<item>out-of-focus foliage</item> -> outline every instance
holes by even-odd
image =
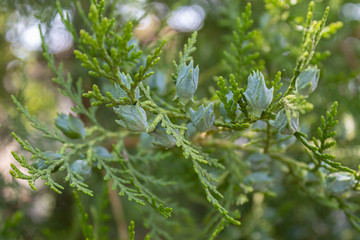
[[[231,1],[130,1],[120,0],[94,1],[9,1],[0,4],[0,113],[0,217],[0,239],[308,239],[360,239],[359,165],[360,155],[359,105],[360,77],[360,4],[350,0],[315,1],[295,0]],[[12,140],[11,132],[24,151]],[[13,152],[14,159],[9,157],[10,148]]]

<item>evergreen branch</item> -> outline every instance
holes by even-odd
[[[335,131],[331,131],[333,127],[338,124],[338,121],[334,119],[337,113],[337,108],[338,104],[339,103],[335,102],[334,103],[331,107],[330,111],[326,111],[326,120],[324,116],[321,116],[321,124],[319,128],[318,129],[318,136],[317,140],[313,138],[315,145],[319,148],[319,152],[321,153],[325,150],[335,145],[337,141],[329,141],[327,142],[328,139],[334,137],[336,133]]]
[[[112,190],[118,189],[120,190],[119,195],[122,196],[127,195],[129,201],[133,200],[137,203],[141,205],[145,205],[145,202],[141,199],[139,198],[143,196],[135,189],[126,186],[127,184],[131,184],[131,180],[127,179],[120,178],[117,174],[125,175],[129,172],[125,170],[121,170],[114,168],[106,163],[105,161],[99,161],[97,165],[98,169],[104,169],[105,171],[105,175],[103,179],[107,181],[111,179],[113,181],[112,186]]]
[[[215,125],[223,128],[228,129],[239,131],[243,131],[250,127],[250,124],[248,123],[237,123],[231,124],[233,123],[226,123],[217,121],[213,124]]]
[[[178,129],[182,126],[178,126],[176,125],[171,123],[167,116],[161,116],[162,120],[161,122],[161,126],[167,129],[167,133],[172,135],[176,140],[176,146],[181,147],[183,151],[183,154],[186,159],[190,157],[196,161],[200,163],[207,164],[209,163],[205,158],[200,155],[199,156],[199,151],[191,147],[191,143],[186,139],[185,139],[183,135],[179,134]]]
[[[80,39],[84,45],[88,45],[93,51],[98,53],[98,57],[89,58],[89,54],[75,51],[76,57],[82,61],[82,65],[92,70],[91,74],[95,76],[103,76],[119,84],[119,85],[133,101],[135,89],[140,82],[151,74],[145,73],[159,60],[158,56],[161,52],[161,46],[155,50],[154,54],[148,57],[145,67],[140,67],[139,72],[135,77],[131,85],[131,89],[127,88],[118,75],[119,68],[115,67],[105,47],[105,33],[108,32],[112,25],[112,21],[108,21],[106,18],[102,18],[101,14],[103,6],[99,3],[96,8],[92,5],[89,16],[96,32],[94,40],[86,31],[81,31],[80,35]],[[133,199],[140,204],[145,204],[143,199],[165,216],[170,216],[172,209],[163,207],[162,203],[147,189],[140,183],[139,174],[135,175],[126,168],[121,171],[110,166],[104,161],[98,160],[98,167],[104,169],[106,173],[104,179],[113,179],[113,188],[120,188],[120,195],[126,194],[129,200]],[[231,219],[228,215],[226,210],[220,205],[212,194],[213,193],[221,197],[221,195],[216,189],[212,182],[216,180],[209,173],[198,164],[198,162],[214,165],[218,167],[222,166],[213,160],[207,162],[207,157],[203,156],[196,150],[190,147],[190,142],[178,134],[176,130],[181,129],[181,126],[177,126],[171,123],[167,116],[164,117],[168,131],[177,136],[177,145],[182,147],[185,158],[191,157],[196,171],[205,189],[208,199],[222,215]],[[53,56],[50,55],[44,42],[43,41],[44,55],[48,61],[51,68],[57,76],[56,81],[66,86],[71,86],[71,79],[69,74],[69,85],[65,85],[62,74],[62,67],[60,66],[59,71],[55,66]],[[86,186],[82,184],[81,177],[72,173],[70,166],[67,163],[64,167],[68,172],[66,179],[70,181],[72,185],[76,187],[80,190],[84,190]],[[190,59],[189,55],[194,50],[193,45],[197,36],[193,33],[193,38],[189,40],[188,45],[184,49],[184,57],[180,58],[182,62]],[[101,95],[99,89],[94,87],[93,97],[98,97],[98,100],[115,102],[113,97],[107,94],[108,100]],[[123,175],[127,174],[131,176],[130,180],[120,178],[119,173]],[[163,112],[162,108],[152,105],[158,112]],[[136,189],[125,186],[133,183]],[[102,66],[98,59],[101,59],[105,62]],[[112,58],[114,55],[114,51],[112,51]],[[126,165],[122,162],[123,167]]]
[[[196,49],[195,45],[197,40],[197,31],[194,31],[190,38],[188,38],[188,40],[186,44],[184,45],[184,49],[182,53],[180,50],[179,55],[179,62],[173,61],[173,64],[175,68],[175,74],[173,74],[171,75],[173,80],[176,81],[177,78],[180,70],[180,66],[181,64],[185,64],[190,61],[194,59],[193,58],[191,55]]]
[[[65,178],[65,181],[68,181],[70,186],[77,189],[77,191],[80,191],[90,196],[93,196],[93,191],[89,189],[89,186],[83,182],[84,178],[78,173],[73,170],[70,165],[68,161],[64,161],[63,168],[66,170],[67,174]]]
[[[200,164],[207,164],[211,166],[212,164],[211,162],[206,160],[199,152],[199,151],[191,147],[189,141],[183,138],[174,128],[175,125],[170,123],[167,118],[162,120],[162,126],[166,128],[168,133],[172,135],[176,140],[176,145],[182,148],[183,154],[186,159],[190,157],[191,158],[195,173],[196,173],[205,191],[208,200],[221,215],[226,219],[233,224],[238,225],[241,223],[236,220],[229,215],[227,210],[218,202],[214,195],[215,195],[221,198],[223,197],[221,193],[217,190],[214,183],[218,180],[212,176],[207,170],[203,168]],[[218,165],[214,165],[220,167],[223,165],[216,164]]]
[[[320,167],[321,162],[323,162],[338,170],[348,172],[352,174],[356,174],[356,171],[349,168],[341,165],[341,163],[333,161],[336,157],[334,155],[328,154],[323,153],[326,149],[334,145],[335,141],[326,142],[327,139],[335,136],[336,132],[331,130],[338,122],[338,121],[334,119],[336,115],[337,102],[335,102],[331,107],[330,111],[327,111],[326,116],[326,120],[322,115],[321,120],[321,125],[318,129],[318,135],[319,135],[318,139],[313,138],[315,146],[311,145],[307,140],[307,135],[298,131],[294,135],[305,147],[313,153],[315,157],[318,161],[316,168]]]
[[[84,144],[82,143],[64,143],[59,154],[50,152],[43,152],[36,148],[32,147],[28,141],[24,141],[13,132],[14,139],[22,146],[24,150],[32,154],[32,159],[37,159],[31,166],[24,157],[12,152],[13,156],[20,164],[20,165],[28,170],[28,175],[21,172],[16,166],[12,164],[13,170],[9,172],[16,178],[28,180],[30,186],[36,191],[35,182],[38,178],[45,180],[45,184],[49,186],[54,192],[60,193],[63,188],[62,186],[54,181],[51,175],[58,170],[62,171],[66,170],[67,174],[64,181],[70,181],[70,186],[75,188],[79,191],[83,192],[88,195],[92,196],[94,194],[83,181],[84,180],[80,172],[76,172],[70,165],[70,161],[79,151],[100,141],[100,142],[108,136],[105,132],[104,135],[94,139]],[[66,148],[71,148],[71,151],[66,152]]]
[[[145,219],[144,224],[145,227],[150,229],[149,235],[154,239],[160,239],[173,240],[174,236],[170,233],[167,230],[171,228],[173,224],[174,226],[173,218],[168,219],[160,218],[156,212],[150,210],[147,219]],[[178,212],[179,214],[179,208],[178,210],[177,214]]]
[[[153,213],[157,212],[156,217],[150,215],[144,222],[151,230],[152,237],[171,239],[170,230],[176,229],[167,219],[172,215],[173,209],[165,206],[165,202],[157,193],[157,186],[167,190],[174,183],[161,176],[165,167],[180,167],[179,171],[187,171],[190,162],[200,184],[193,185],[186,174],[175,179],[178,183],[177,189],[188,191],[187,184],[197,190],[203,189],[212,208],[206,218],[206,228],[199,236],[211,233],[210,239],[215,239],[228,224],[240,225],[238,211],[228,212],[234,207],[248,201],[248,195],[257,192],[273,194],[267,185],[271,180],[267,173],[275,164],[270,159],[275,159],[287,167],[289,173],[301,191],[325,204],[344,210],[354,228],[360,230],[360,220],[354,213],[359,209],[343,199],[359,190],[360,173],[335,161],[335,156],[324,152],[335,144],[333,127],[338,123],[335,119],[337,103],[322,117],[317,136],[312,138],[313,142],[308,141],[307,136],[296,129],[291,132],[305,147],[306,152],[315,166],[287,157],[283,146],[273,146],[277,144],[285,145],[286,137],[275,141],[275,133],[270,120],[279,120],[277,111],[284,111],[287,118],[309,110],[313,106],[294,91],[296,79],[308,66],[327,55],[314,51],[322,35],[331,34],[337,26],[324,26],[330,9],[326,8],[322,21],[313,21],[314,3],[310,3],[299,52],[291,82],[285,93],[281,93],[281,72],[276,73],[269,90],[262,74],[256,73],[248,82],[261,80],[262,89],[258,82],[245,93],[240,83],[247,77],[249,69],[263,66],[257,61],[259,53],[254,52],[254,38],[256,31],[252,31],[251,4],[247,4],[244,12],[237,20],[230,50],[224,52],[227,67],[233,71],[228,81],[219,76],[217,96],[194,103],[199,109],[194,111],[188,100],[193,99],[198,83],[198,67],[194,68],[191,55],[195,50],[197,32],[193,33],[179,54],[178,62],[174,61],[175,71],[171,78],[178,80],[181,66],[191,60],[191,65],[184,67],[183,86],[178,82],[176,90],[180,95],[190,89],[191,93],[183,94],[186,101],[179,103],[179,109],[167,102],[169,98],[157,96],[143,81],[153,74],[152,69],[158,63],[165,43],[157,43],[145,60],[136,66],[142,54],[133,36],[134,22],[128,21],[120,33],[115,25],[115,18],[107,18],[104,14],[114,10],[105,6],[105,0],[91,0],[90,11],[87,18],[78,0],[75,6],[88,29],[77,32],[69,16],[65,16],[58,0],[56,5],[62,21],[72,35],[77,46],[74,54],[91,76],[100,77],[102,81],[109,81],[114,84],[116,93],[105,92],[102,84],[94,84],[89,92],[83,93],[81,78],[73,80],[71,74],[64,75],[62,62],[58,67],[40,29],[44,57],[55,76],[52,80],[61,87],[60,92],[75,102],[74,112],[85,116],[90,120],[85,122],[92,126],[86,127],[80,119],[70,115],[60,114],[56,121],[56,128],[52,131],[35,117],[12,96],[14,103],[35,129],[41,131],[45,137],[58,141],[62,144],[57,152],[44,152],[14,134],[14,138],[35,161],[27,161],[24,156],[11,152],[21,168],[11,163],[11,174],[16,178],[26,180],[35,191],[35,181],[40,178],[56,192],[60,193],[65,188],[53,179],[55,171],[64,171],[64,179],[72,187],[91,196],[93,192],[85,182],[87,175],[75,168],[79,160],[89,174],[94,164],[100,170],[105,181],[109,181],[115,195],[124,196],[140,205],[149,205],[148,209]],[[121,119],[116,121],[127,131],[107,130],[100,125],[95,114],[97,105],[104,104],[108,107],[117,107],[116,112]],[[97,211],[92,209],[95,227],[91,225],[78,196],[74,190],[74,197],[80,211],[80,222],[84,237],[88,239],[98,239],[106,230],[97,231]],[[265,0],[265,4],[271,14],[271,7],[284,10],[290,7],[290,1]],[[337,179],[346,183],[342,187],[344,191],[327,189],[336,174],[344,179]],[[214,122],[216,111],[212,107],[218,97],[224,121]],[[178,157],[178,151],[167,150],[175,146],[180,150],[186,161],[168,162],[168,158]],[[307,188],[306,173],[314,174],[317,179],[311,184],[320,186]],[[130,240],[135,240],[135,225],[131,220],[128,231]],[[269,159],[249,159],[253,152]],[[83,105],[83,97],[90,98],[91,108]],[[326,191],[314,192],[322,186],[326,174]],[[110,154],[103,146],[113,143],[113,150]],[[210,156],[208,152],[222,156],[221,162]],[[146,137],[153,137],[155,146],[149,146]],[[194,144],[198,139],[202,146],[209,147],[205,153],[201,147]],[[210,102],[212,106],[203,114],[204,104]],[[255,207],[260,207],[262,200],[258,201],[254,198]],[[198,201],[198,196],[190,195],[190,201]],[[247,181],[252,174],[260,179]],[[236,139],[246,139],[246,144],[240,144]],[[151,221],[165,223],[159,227]],[[116,6],[116,1],[111,1],[111,7]],[[136,142],[141,132],[140,145]],[[252,99],[254,91],[260,94]],[[259,183],[265,190],[254,185]],[[242,133],[253,124],[252,129]],[[189,139],[195,131],[196,137]],[[209,126],[206,131],[201,125]],[[192,179],[196,176],[190,170]],[[278,130],[285,135],[289,132]],[[212,167],[218,168],[214,174]],[[102,206],[100,211],[105,210],[106,206]],[[161,168],[152,168],[158,164]]]
[[[132,179],[133,183],[141,194],[142,194],[147,203],[160,213],[162,215],[167,218],[171,216],[171,214],[173,211],[173,209],[169,207],[164,207],[163,202],[153,193],[141,183],[141,180],[144,180],[144,176],[142,174],[139,178],[139,174],[136,174],[133,167],[129,161],[128,167],[132,175]]]
[[[135,225],[133,221],[131,221],[128,228],[129,238],[129,240],[135,240]],[[150,236],[148,235],[146,235],[144,239],[145,240],[150,240]]]
[[[130,164],[129,163],[130,167],[129,168],[133,174],[133,175],[137,177],[138,181],[145,182],[143,183],[151,184],[155,186],[163,186],[163,187],[171,185],[175,185],[176,183],[177,182],[172,182],[166,181],[162,179],[158,179],[153,176],[144,175],[144,174],[137,170],[136,169],[135,167]],[[128,157],[131,158],[133,157]]]
[[[115,98],[110,92],[106,92],[106,98],[105,96],[101,94],[99,87],[95,84],[93,86],[93,91],[89,91],[81,96],[88,98],[97,100],[92,102],[91,103],[92,106],[96,106],[104,104],[106,104],[106,107],[115,107],[121,105],[125,105],[133,103],[126,97],[120,98]]]
[[[80,223],[83,235],[84,236],[86,240],[95,240],[95,238],[93,232],[93,227],[89,222],[88,215],[85,211],[83,206],[76,191],[73,191],[74,198],[79,210],[79,213]]]
[[[236,82],[234,74],[230,74],[230,77],[229,82],[230,86],[229,88],[231,92],[228,93],[228,89],[225,82],[224,78],[220,76],[218,79],[217,84],[219,88],[219,89],[216,93],[222,103],[223,104],[226,111],[227,115],[233,123],[235,123],[240,111],[239,109],[240,107],[243,113],[248,117],[248,113],[246,109],[246,102],[244,99],[243,92],[244,94],[244,89],[239,87],[238,83]]]
[[[228,222],[224,219],[222,219],[215,227],[215,228],[209,239],[210,240],[214,240],[217,236],[226,226]]]
[[[312,21],[312,19],[314,8],[314,2],[312,1],[309,6],[306,23],[304,30],[302,41],[299,54],[297,59],[296,64],[294,71],[293,76],[290,82],[290,85],[286,91],[283,96],[289,95],[293,90],[295,86],[295,80],[303,70],[307,68],[311,60],[315,53],[315,49],[321,38],[321,35],[325,26],[325,25],[330,8],[328,6],[325,11],[322,19],[320,23],[317,23],[317,21]]]
[[[28,141],[24,141],[13,132],[14,139],[22,146],[24,150],[31,153],[33,159],[42,159],[46,165],[45,169],[38,168],[38,169],[28,163],[28,161],[22,156],[20,156],[14,152],[12,152],[13,157],[20,163],[20,165],[28,170],[28,175],[23,173],[13,164],[11,164],[12,169],[9,173],[16,178],[27,180],[29,184],[32,189],[36,190],[35,181],[40,178],[45,181],[45,184],[49,186],[54,191],[61,194],[61,190],[64,189],[62,186],[54,181],[51,176],[52,172],[56,171],[59,167],[63,165],[64,161],[63,159],[56,160],[52,159],[45,155],[38,149],[33,148]]]
[[[127,195],[129,201],[133,200],[137,203],[144,206],[146,202],[161,214],[165,217],[169,217],[173,209],[163,206],[163,202],[141,183],[141,180],[145,178],[142,174],[139,178],[140,173],[135,173],[135,169],[131,164],[128,157],[128,162],[125,163],[125,160],[121,154],[114,148],[118,161],[122,165],[123,170],[121,170],[109,165],[108,161],[101,158],[96,158],[98,162],[97,165],[99,169],[104,169],[105,173],[104,180],[112,180],[112,190],[119,189],[119,196]]]
[[[188,40],[187,44],[184,45],[184,51],[183,55],[181,51],[179,54],[179,63],[184,63],[189,62],[193,59],[191,56],[192,53],[196,51],[196,47],[194,45],[196,44],[197,40],[197,35],[198,35],[197,31],[194,31],[190,38]]]
[[[114,34],[111,30],[113,27],[115,19],[109,19],[103,16],[103,3],[98,3],[100,4],[92,5],[90,9],[89,18],[92,24],[95,36],[83,30],[80,33],[80,39],[83,45],[86,46],[89,51],[85,52],[77,50],[74,51],[75,56],[82,62],[82,66],[90,69],[89,74],[96,77],[104,77],[120,85],[120,87],[124,90],[132,102],[135,98],[135,90],[139,82],[145,79],[152,74],[147,72],[150,68],[159,61],[158,55],[161,53],[161,47],[155,50],[154,54],[150,55],[147,60],[145,67],[140,67],[138,74],[135,77],[130,90],[124,83],[119,75],[120,69],[124,63],[136,63],[141,54],[141,51],[135,51],[133,43],[129,45],[132,35],[132,23],[128,22],[124,29],[123,36]]]
[[[64,95],[68,97],[74,101],[76,105],[72,110],[78,114],[83,114],[89,118],[93,123],[98,125],[98,123],[95,116],[96,108],[89,110],[85,107],[82,101],[82,80],[83,79],[79,78],[75,85],[76,89],[73,89],[73,81],[70,73],[68,73],[67,81],[64,79],[63,72],[63,67],[62,62],[57,69],[55,63],[53,54],[50,54],[48,45],[45,43],[44,36],[42,33],[41,29],[39,26],[40,35],[42,43],[43,55],[47,62],[49,67],[55,75],[56,77],[51,80],[63,88],[58,90]]]
[[[74,90],[72,86],[73,81],[71,76],[69,72],[68,75],[67,81],[63,80],[62,82],[57,83],[64,87],[59,91],[64,94],[63,95],[68,97],[74,101],[75,105],[72,109],[75,113],[84,115],[94,124],[100,126],[97,120],[95,114],[97,109],[98,108],[94,107],[90,109],[86,108],[83,102],[82,96],[83,92],[82,85],[82,80],[80,77],[76,82]]]
[[[330,154],[326,154],[320,153],[318,148],[317,147],[310,144],[307,140],[307,135],[301,132],[296,132],[294,135],[305,147],[311,151],[319,162],[323,162],[338,170],[351,173],[351,174],[355,174],[357,172],[347,167],[342,166],[341,163],[333,161],[333,160],[335,157],[335,156]]]
[[[251,4],[250,2],[246,4],[245,11],[236,20],[236,30],[233,31],[233,41],[230,45],[230,50],[224,52],[224,60],[226,67],[229,71],[233,73],[238,80],[240,82],[247,78],[250,69],[262,68],[256,61],[259,56],[259,52],[249,53],[249,51],[253,48],[254,44],[251,40],[257,32],[255,30],[249,31],[249,30],[253,24],[253,20],[251,20]]]
[[[110,228],[109,224],[110,216],[106,211],[108,208],[110,201],[108,193],[108,189],[106,185],[107,184],[104,184],[102,196],[100,196],[101,202],[97,205],[101,205],[95,209],[97,209],[97,213],[93,214],[95,228],[94,229],[94,235],[95,235],[97,239],[104,240],[108,239],[107,233],[108,235]]]
[[[135,229],[134,223],[132,220],[129,225],[128,231],[129,233],[129,240],[135,240],[135,232],[134,227]]]
[[[280,89],[283,85],[283,83],[281,83],[281,73],[282,72],[278,71],[275,77],[274,81],[271,81],[271,86],[274,87],[273,98],[273,102],[276,102],[282,95],[283,94],[279,91]]]
[[[134,95],[135,90],[138,86],[140,82],[151,76],[153,73],[154,72],[147,73],[160,59],[160,57],[159,57],[162,52],[162,48],[164,47],[165,43],[165,41],[162,41],[159,46],[155,49],[153,54],[152,54],[147,57],[145,66],[141,65],[139,69],[137,74],[135,74],[134,79],[134,80],[131,84],[131,91]]]
[[[70,20],[70,16],[67,14],[68,15],[64,16],[64,11],[63,13],[62,8],[59,0],[56,0],[56,6],[58,13],[60,16],[62,22],[65,26],[66,28],[71,34],[75,42],[78,42],[79,40],[79,39],[78,35],[74,26],[71,22]]]
[[[36,117],[31,115],[26,107],[22,106],[20,102],[14,97],[16,96],[11,95],[13,102],[16,104],[17,108],[30,123],[31,121],[31,126],[36,129],[44,133],[43,134],[42,136],[48,138],[56,140],[60,142],[65,143],[66,141],[66,139],[62,137],[59,131],[55,131],[55,132],[50,131],[45,123],[40,123]]]

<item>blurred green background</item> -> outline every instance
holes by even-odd
[[[61,95],[51,80],[52,74],[42,56],[40,38],[38,29],[39,25],[47,35],[46,40],[57,62],[63,61],[65,71],[71,72],[75,78],[81,76],[85,79],[87,89],[93,81],[72,54],[74,48],[71,36],[61,22],[53,1],[31,0],[2,0],[0,4],[0,194],[0,225],[10,224],[4,235],[11,239],[80,239],[80,229],[74,218],[74,204],[70,190],[59,196],[39,183],[39,192],[34,192],[29,189],[26,182],[13,179],[9,174],[10,162],[14,162],[10,152],[20,148],[11,137],[12,130],[45,149],[54,149],[53,145],[39,136],[19,114],[11,100],[10,95],[15,95],[34,114],[44,121],[53,124],[57,112],[69,112],[73,103]],[[143,17],[134,33],[141,46],[149,45],[158,34],[172,36],[161,63],[169,79],[172,67],[171,62],[177,57],[178,51],[192,31],[199,30],[199,35],[194,60],[201,67],[198,97],[208,97],[216,89],[215,76],[229,74],[223,63],[223,54],[232,39],[232,32],[235,28],[236,18],[243,10],[247,1],[213,0],[170,1],[107,1],[115,7],[114,16],[120,24],[128,20]],[[360,131],[359,126],[360,110],[360,4],[357,0],[316,0],[315,18],[320,19],[326,6],[331,7],[328,23],[340,21],[344,24],[336,34],[321,40],[318,49],[323,55],[325,59],[320,62],[321,76],[317,90],[308,100],[314,104],[314,110],[301,118],[301,130],[307,133],[313,133],[320,122],[319,113],[323,114],[335,100],[339,101],[337,138],[338,144],[333,152],[343,164],[356,169],[360,162]],[[359,234],[349,224],[344,214],[319,205],[313,200],[303,196],[290,186],[281,191],[279,195],[260,207],[261,214],[252,218],[242,220],[251,233],[239,235],[238,239],[359,239]],[[302,0],[280,1],[260,1],[251,1],[254,24],[252,28],[258,30],[254,49],[260,52],[260,58],[264,66],[263,73],[270,78],[280,71],[285,82],[290,80],[295,63],[301,38],[301,24],[306,14],[309,1]],[[61,1],[64,11],[69,14],[78,30],[85,28],[71,1]],[[307,156],[296,144],[291,150],[296,159]],[[92,200],[84,197],[84,201],[88,201],[95,205],[102,205],[102,195]],[[132,215],[131,210],[134,206],[124,200],[125,215]],[[100,122],[104,122],[111,114],[101,108]],[[106,188],[99,183],[94,182],[94,187],[106,193]],[[141,215],[139,215],[139,235],[146,231],[141,224]],[[109,225],[109,236],[115,236],[115,228]],[[199,215],[203,214],[203,209],[192,206]],[[88,9],[88,1],[80,1],[84,9]],[[231,239],[237,239],[236,231],[228,230],[234,234]],[[271,11],[267,10],[272,3],[275,7]],[[113,216],[109,222],[114,223]],[[267,232],[268,238],[262,232]]]

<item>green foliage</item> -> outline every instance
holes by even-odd
[[[80,217],[80,223],[82,230],[83,236],[84,236],[86,240],[91,240],[95,239],[93,233],[93,226],[89,224],[88,219],[88,215],[85,211],[79,198],[78,194],[75,191],[73,192],[75,200],[79,209],[80,214],[79,219]]]
[[[276,188],[277,184],[286,183],[281,187],[292,189],[324,206],[343,211],[355,229],[360,230],[359,207],[353,199],[359,192],[360,172],[337,161],[330,148],[336,145],[334,126],[336,126],[337,102],[322,116],[317,135],[308,140],[307,134],[301,131],[304,115],[314,108],[310,94],[314,95],[320,76],[319,68],[323,55],[315,49],[323,35],[329,37],[342,25],[336,23],[325,26],[330,8],[326,8],[320,21],[313,20],[315,2],[310,2],[305,23],[302,27],[303,35],[299,48],[292,46],[298,53],[292,75],[288,82],[282,76],[282,66],[278,66],[275,75],[259,59],[260,53],[255,43],[261,38],[260,30],[250,30],[253,24],[251,6],[249,2],[237,21],[230,50],[225,50],[224,59],[230,79],[219,76],[217,83],[218,90],[209,98],[200,98],[198,86],[201,80],[201,73],[194,57],[198,35],[196,31],[190,36],[172,66],[167,64],[163,52],[168,53],[167,43],[172,41],[161,36],[151,44],[135,44],[136,21],[118,22],[112,14],[114,7],[105,1],[91,0],[88,17],[78,1],[74,2],[86,29],[78,30],[69,17],[64,15],[58,1],[57,6],[61,20],[73,37],[75,45],[74,56],[89,73],[81,78],[64,70],[64,65],[57,63],[46,42],[46,36],[41,32],[43,55],[54,75],[53,81],[59,88],[60,93],[72,100],[74,106],[70,114],[59,113],[52,128],[31,114],[16,97],[12,96],[13,101],[21,113],[42,136],[53,143],[53,150],[45,146],[38,147],[13,132],[14,138],[27,154],[11,153],[21,167],[11,163],[11,175],[19,179],[27,180],[32,189],[36,190],[35,181],[42,179],[55,193],[63,193],[69,190],[64,181],[72,188],[83,237],[87,239],[105,239],[108,232],[106,211],[109,203],[104,200],[98,210],[89,215],[77,191],[90,196],[99,196],[96,182],[102,179],[116,195],[126,197],[128,201],[118,205],[127,206],[124,216],[118,217],[117,227],[130,221],[128,232],[130,240],[135,240],[135,224],[130,219],[143,222],[149,233],[144,239],[222,239],[251,239],[256,228],[260,228],[259,233],[264,239],[270,238],[275,228],[259,226],[261,215],[264,211],[264,199],[280,198],[283,191]],[[172,77],[171,87],[160,97],[150,84],[150,77],[156,77],[161,69],[169,68],[165,73]],[[291,7],[291,1],[267,1],[265,6],[273,22],[282,22],[276,16]],[[1,230],[0,234],[6,236],[9,226],[21,217],[13,217]],[[296,139],[299,151],[292,154],[290,146]],[[203,209],[200,220],[191,214]],[[296,156],[305,149],[308,158]],[[101,198],[107,198],[111,194],[105,190]],[[103,112],[107,117],[101,119]]]
[[[178,65],[174,59],[173,63],[176,70],[176,73],[171,75],[173,79],[175,82],[177,78],[180,70],[180,66],[181,64],[185,64],[193,59],[191,55],[192,53],[196,51],[196,47],[194,46],[196,43],[198,33],[195,31],[188,40],[186,45],[185,43],[184,46],[184,50],[179,52],[179,61]]]
[[[259,52],[255,52],[251,53],[251,49],[253,48],[254,44],[252,40],[256,34],[256,30],[249,30],[253,24],[253,20],[251,18],[251,4],[252,3],[248,2],[243,13],[236,19],[236,30],[233,31],[233,41],[230,45],[230,50],[224,51],[225,59],[225,64],[229,72],[233,73],[238,80],[241,84],[247,77],[249,73],[248,69],[258,69],[263,67],[256,61],[259,56]]]
[[[131,221],[129,227],[129,240],[135,240],[135,232],[134,230],[135,226],[133,221]],[[150,240],[150,236],[148,235],[143,239],[146,240]]]
[[[323,17],[320,22],[313,20],[314,2],[311,2],[309,5],[308,12],[305,24],[304,29],[300,51],[297,60],[292,79],[291,78],[290,86],[284,94],[285,96],[290,93],[293,89],[295,85],[295,81],[299,74],[306,69],[309,65],[315,53],[315,49],[321,38],[323,30],[324,30],[326,22],[329,12],[330,8],[328,6],[324,13]]]
[[[312,145],[306,140],[307,136],[306,134],[299,132],[294,134],[297,139],[304,144],[307,149],[312,152],[314,156],[313,160],[316,164],[316,168],[320,168],[321,162],[328,164],[330,169],[334,169],[336,170],[348,172],[354,174],[356,173],[356,171],[343,166],[338,162],[332,161],[336,158],[334,155],[323,153],[327,148],[334,146],[336,142],[331,140],[328,142],[325,141],[335,136],[336,132],[331,130],[338,122],[337,120],[334,120],[337,111],[336,110],[338,104],[336,101],[332,106],[330,111],[326,112],[326,119],[321,115],[321,125],[318,129],[318,138],[313,138],[315,146]]]

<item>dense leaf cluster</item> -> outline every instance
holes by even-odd
[[[192,56],[196,49],[197,32],[193,33],[173,64],[171,85],[165,94],[159,93],[160,83],[154,88],[150,82],[159,78],[164,74],[158,66],[163,53],[166,49],[166,39],[159,39],[153,46],[139,47],[133,35],[135,21],[130,21],[119,27],[114,17],[106,17],[111,10],[104,0],[93,0],[87,17],[79,2],[75,4],[87,27],[78,33],[68,16],[64,16],[61,6],[57,5],[63,22],[73,37],[76,44],[74,53],[81,65],[96,81],[91,90],[85,91],[82,79],[73,79],[72,74],[64,72],[62,64],[56,64],[42,33],[43,55],[54,75],[53,81],[60,87],[60,92],[74,102],[73,114],[59,113],[52,129],[37,119],[13,96],[14,101],[18,109],[42,136],[57,142],[58,150],[41,149],[13,133],[15,140],[31,155],[28,159],[17,153],[11,153],[22,168],[12,164],[11,174],[16,178],[27,180],[30,186],[36,191],[35,181],[42,179],[54,192],[61,193],[65,190],[64,182],[76,190],[74,194],[79,209],[83,235],[87,239],[98,239],[76,191],[92,196],[98,194],[89,183],[88,179],[99,173],[104,181],[108,181],[113,191],[142,206],[147,212],[144,224],[151,231],[145,239],[178,238],[169,234],[181,220],[172,220],[176,214],[189,211],[171,198],[166,189],[185,191],[197,190],[191,197],[203,204],[203,198],[212,206],[205,218],[205,228],[194,239],[214,239],[225,229],[240,225],[242,218],[241,206],[251,202],[255,205],[265,196],[276,197],[277,193],[274,187],[276,178],[293,180],[293,186],[309,197],[324,205],[343,210],[354,227],[360,231],[360,220],[355,213],[357,209],[351,202],[351,197],[358,194],[360,177],[359,172],[341,164],[329,150],[334,144],[337,107],[337,101],[321,120],[317,135],[310,138],[300,130],[301,116],[313,108],[307,97],[317,89],[321,70],[315,64],[316,48],[322,36],[335,28],[326,25],[329,8],[325,10],[321,21],[313,20],[314,2],[310,3],[306,19],[303,24],[303,35],[292,77],[289,82],[283,81],[280,70],[275,76],[267,75],[260,55],[255,48],[255,36],[260,33],[252,29],[251,4],[247,4],[243,13],[237,20],[230,49],[224,52],[224,57],[229,77],[219,76],[217,82],[218,89],[210,99],[200,99],[197,94],[201,69]],[[303,145],[308,154],[308,160],[291,158],[285,151],[295,140]],[[114,116],[106,121],[119,124],[115,131],[98,121],[97,110],[104,107]],[[266,7],[274,11],[287,6],[275,6],[277,1],[267,1]],[[127,139],[133,135],[139,140],[135,147],[126,146]],[[129,239],[135,239],[134,222],[129,223]],[[237,139],[242,139],[245,143],[239,143]],[[162,167],[168,168],[169,174]],[[91,106],[85,105],[86,100]]]

